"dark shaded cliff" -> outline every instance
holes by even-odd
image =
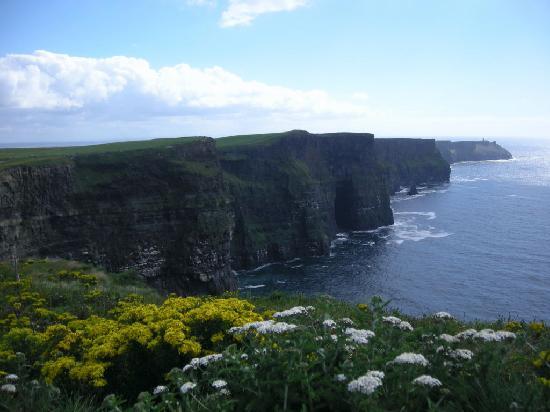
[[[225,188],[213,140],[208,138],[175,141],[173,145],[157,149],[129,150],[77,155],[52,161],[46,157],[45,164],[9,168],[0,172],[0,259],[8,259],[12,245],[17,245],[18,253],[23,256],[50,256],[92,261],[114,271],[134,269],[143,276],[153,278],[165,288],[183,293],[191,291],[212,293],[235,288],[236,282],[230,271],[229,258],[230,235],[233,223],[228,195]]]
[[[236,281],[231,268],[249,268],[266,262],[327,253],[337,231],[366,230],[393,223],[389,197],[400,185],[443,182],[449,179],[449,165],[441,158],[433,140],[407,139],[374,139],[372,134],[313,134],[303,131],[291,131],[286,133],[229,137],[215,140],[207,137],[156,140],[70,148],[0,150],[0,259],[9,259],[14,244],[20,256],[49,256],[91,261],[113,271],[133,269],[162,288],[180,293],[217,293],[235,288]]]
[[[413,139],[399,138],[397,139],[375,139],[375,143],[378,161],[383,169],[390,189],[392,193],[398,190],[400,186],[408,186],[422,184],[430,184],[450,181],[450,168],[448,162],[444,160],[437,148],[435,140],[431,139]]]
[[[330,241],[338,231],[371,229],[393,223],[388,194],[382,172],[376,159],[373,135],[344,133],[316,135],[303,131],[293,131],[288,133],[266,136],[263,144],[249,144],[255,137],[218,139],[217,144],[221,154],[221,164],[233,198],[236,222],[232,245],[233,265],[237,268],[254,266],[269,261],[290,259],[297,256],[320,255],[328,252]]]
[[[443,157],[447,162],[452,163],[467,161],[500,160],[512,159],[512,154],[501,146],[494,142],[484,140],[482,141],[460,141],[456,142],[448,141],[437,141],[436,144]]]

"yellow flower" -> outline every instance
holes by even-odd
[[[544,331],[545,327],[544,323],[542,322],[533,322],[529,323],[529,328],[534,332],[537,334],[539,334]]]
[[[364,303],[359,303],[358,305],[357,303],[357,308],[362,311],[368,311],[369,309],[368,305]]]
[[[504,329],[511,332],[515,332],[521,329],[522,329],[522,325],[520,322],[516,321],[510,321],[505,324]]]

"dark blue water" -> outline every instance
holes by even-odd
[[[254,294],[260,294],[278,290],[311,294],[326,294],[352,302],[365,302],[376,294],[392,301],[391,305],[411,314],[429,313],[444,310],[466,319],[494,319],[499,317],[550,320],[550,142],[523,143],[519,142],[502,142],[514,154],[515,160],[459,163],[453,166],[450,184],[422,189],[418,196],[410,197],[403,193],[397,194],[392,201],[396,224],[367,233],[352,233],[335,241],[331,256],[275,264],[239,275],[240,287]]]

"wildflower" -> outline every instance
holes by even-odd
[[[430,365],[428,361],[424,356],[420,354],[410,353],[403,353],[399,355],[393,360],[393,363],[402,364],[414,364],[424,366]]]
[[[333,342],[337,342],[338,338],[338,336],[333,334],[329,336],[331,337],[329,338],[331,338]]]
[[[308,313],[308,308],[311,308],[313,307],[310,307],[307,308],[302,306],[297,306],[287,310],[279,312],[274,313],[273,316],[275,318],[280,318],[299,315]]]
[[[261,334],[269,334],[274,333],[278,334],[294,330],[298,326],[282,322],[275,322],[271,320],[266,321],[252,322],[244,325],[240,327],[233,327],[229,329],[228,333],[233,334],[239,334],[254,329]]]
[[[188,393],[190,391],[196,387],[198,385],[195,383],[190,381],[185,383],[180,387],[180,392],[184,394]]]
[[[382,318],[384,322],[392,324],[394,326],[399,328],[403,330],[408,330],[412,332],[413,328],[409,322],[405,321],[393,316],[388,316]]]
[[[441,334],[438,338],[448,343],[454,343],[459,341],[459,338],[456,337],[448,334]]]
[[[212,382],[212,387],[214,387],[216,389],[221,389],[227,386],[227,382],[224,380],[214,380],[216,381]]]
[[[504,329],[511,332],[515,332],[521,329],[522,329],[522,325],[520,322],[516,321],[510,321],[505,324]]]
[[[545,326],[543,322],[533,322],[529,323],[529,329],[538,334],[542,332],[544,330]]]
[[[368,305],[363,303],[359,303],[358,305],[357,303],[357,308],[362,311],[368,311]]]
[[[317,341],[321,341],[323,340],[323,336],[315,336],[314,340]]]
[[[378,387],[382,386],[382,380],[384,377],[384,373],[379,371],[368,371],[367,374],[355,380],[351,381],[348,385],[348,392],[357,392],[369,395],[373,393]]]
[[[309,311],[314,311],[315,309],[315,307],[311,306],[306,306],[306,310]]]
[[[247,360],[249,356],[245,353],[244,353],[239,357],[243,360]]]
[[[219,392],[219,394],[226,396],[229,396],[230,395],[230,391],[228,389],[224,388],[222,388]]]
[[[4,379],[7,381],[16,381],[20,378],[15,374],[9,374],[4,377]]]
[[[345,317],[347,318],[342,318],[341,321],[343,324],[350,326],[353,326],[354,324],[353,320],[349,318]]]
[[[413,384],[426,386],[431,387],[438,387],[442,385],[441,381],[428,375],[421,375],[413,380]]]
[[[160,385],[156,387],[155,387],[153,391],[153,395],[157,395],[166,392],[168,392],[168,388],[166,386]]]
[[[197,369],[200,367],[205,367],[210,363],[218,361],[222,359],[224,355],[220,354],[211,354],[213,355],[209,355],[199,358],[193,358],[188,365],[187,365],[183,368],[183,372],[187,372],[185,371],[192,369]]]
[[[473,352],[467,349],[457,349],[449,352],[449,356],[455,359],[460,360],[468,360],[472,359],[473,355]]]
[[[478,333],[476,329],[468,329],[455,335],[455,338],[461,340],[472,338]]]
[[[449,319],[451,320],[455,318],[449,313],[447,312],[438,312],[434,314],[433,317],[441,319]]]
[[[334,379],[335,379],[335,381],[339,382],[343,382],[347,380],[347,376],[346,378],[345,374],[337,374]]]
[[[369,330],[350,328],[346,328],[345,333],[345,334],[349,336],[348,340],[355,343],[363,344],[367,344],[370,338],[375,336],[375,333]]]
[[[324,327],[328,328],[332,328],[336,327],[336,322],[334,320],[328,319],[326,320],[324,320],[322,324],[323,324]]]
[[[544,378],[545,377],[540,377],[539,380],[543,386],[545,386],[549,388],[550,388],[550,379]]]
[[[16,393],[17,391],[16,386],[12,384],[5,384],[0,387],[0,391],[8,393]]]

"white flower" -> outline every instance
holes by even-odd
[[[279,312],[274,313],[273,316],[275,318],[280,318],[298,315],[304,314],[308,312],[308,310],[313,310],[308,308],[315,308],[311,307],[306,308],[306,307],[301,306],[297,306],[287,310]]]
[[[192,382],[187,382],[180,387],[180,392],[184,394],[188,393],[190,390],[194,389],[197,385],[196,383]]]
[[[19,380],[19,377],[15,374],[10,374],[6,375],[4,379],[7,381],[15,381]]]
[[[342,317],[341,322],[346,325],[353,326],[354,324],[353,320],[349,318],[345,317],[347,318],[343,318]]]
[[[323,324],[324,327],[328,328],[332,328],[336,327],[336,322],[334,320],[328,319],[326,320],[324,320],[322,324]]]
[[[399,355],[393,360],[393,363],[402,364],[415,364],[423,366],[427,366],[429,363],[427,359],[421,354],[409,353],[403,353]]]
[[[446,312],[438,312],[434,314],[433,317],[441,319],[454,319],[454,318],[450,313]]]
[[[315,336],[314,340],[317,341],[321,341],[323,340],[323,336]]]
[[[241,355],[240,358],[244,360],[247,360],[249,356],[245,353]]]
[[[473,352],[467,349],[457,349],[449,352],[449,356],[455,359],[460,360],[468,360],[472,359],[473,355],[474,355]]]
[[[368,371],[367,374],[355,380],[351,381],[348,385],[348,392],[357,392],[369,395],[373,393],[378,387],[382,386],[382,380],[384,377],[384,373],[379,371]]]
[[[443,340],[448,343],[454,343],[459,341],[459,338],[456,338],[458,337],[447,334],[441,334],[439,337],[439,339]]]
[[[456,335],[454,337],[462,340],[467,339],[479,339],[488,342],[492,341],[497,342],[508,339],[516,339],[516,334],[506,331],[495,331],[491,329],[484,329],[478,332],[474,329],[469,329]]]
[[[307,306],[306,309],[308,311],[314,311],[315,309],[315,307],[311,306]]]
[[[343,382],[347,380],[347,376],[346,378],[345,374],[339,374],[335,376],[335,380],[338,382]]]
[[[10,393],[16,393],[17,391],[16,386],[12,384],[5,384],[0,387],[0,391]]]
[[[282,322],[275,322],[272,320],[268,320],[266,321],[252,322],[244,325],[240,327],[233,327],[228,330],[228,333],[234,334],[238,334],[246,332],[252,329],[256,330],[259,334],[270,334],[274,333],[278,334],[294,330],[298,326]]]
[[[384,322],[392,324],[394,326],[399,328],[403,330],[408,330],[412,332],[413,328],[409,322],[405,321],[393,316],[388,316],[382,318]]]
[[[375,336],[375,333],[369,330],[350,328],[346,328],[345,333],[345,334],[349,336],[348,340],[355,343],[363,344],[367,344],[370,338]]]
[[[225,388],[222,388],[219,392],[219,394],[223,395],[228,396],[231,394],[229,390]]]
[[[421,385],[431,387],[437,387],[442,385],[441,381],[428,375],[421,375],[413,380],[413,384]]]
[[[199,358],[193,358],[188,365],[187,365],[183,368],[183,372],[187,372],[185,371],[192,369],[197,369],[200,367],[206,367],[209,363],[218,361],[222,359],[224,355],[220,354],[211,354],[213,355],[209,355]]]
[[[227,382],[224,380],[214,380],[216,381],[212,382],[212,387],[214,387],[216,389],[221,389],[227,386]]]
[[[160,385],[156,387],[155,387],[153,391],[153,395],[157,395],[168,391],[168,388],[166,386]]]
[[[332,341],[337,342],[338,338],[338,336],[334,334],[332,334],[331,336],[330,334],[330,339],[331,337]]]

